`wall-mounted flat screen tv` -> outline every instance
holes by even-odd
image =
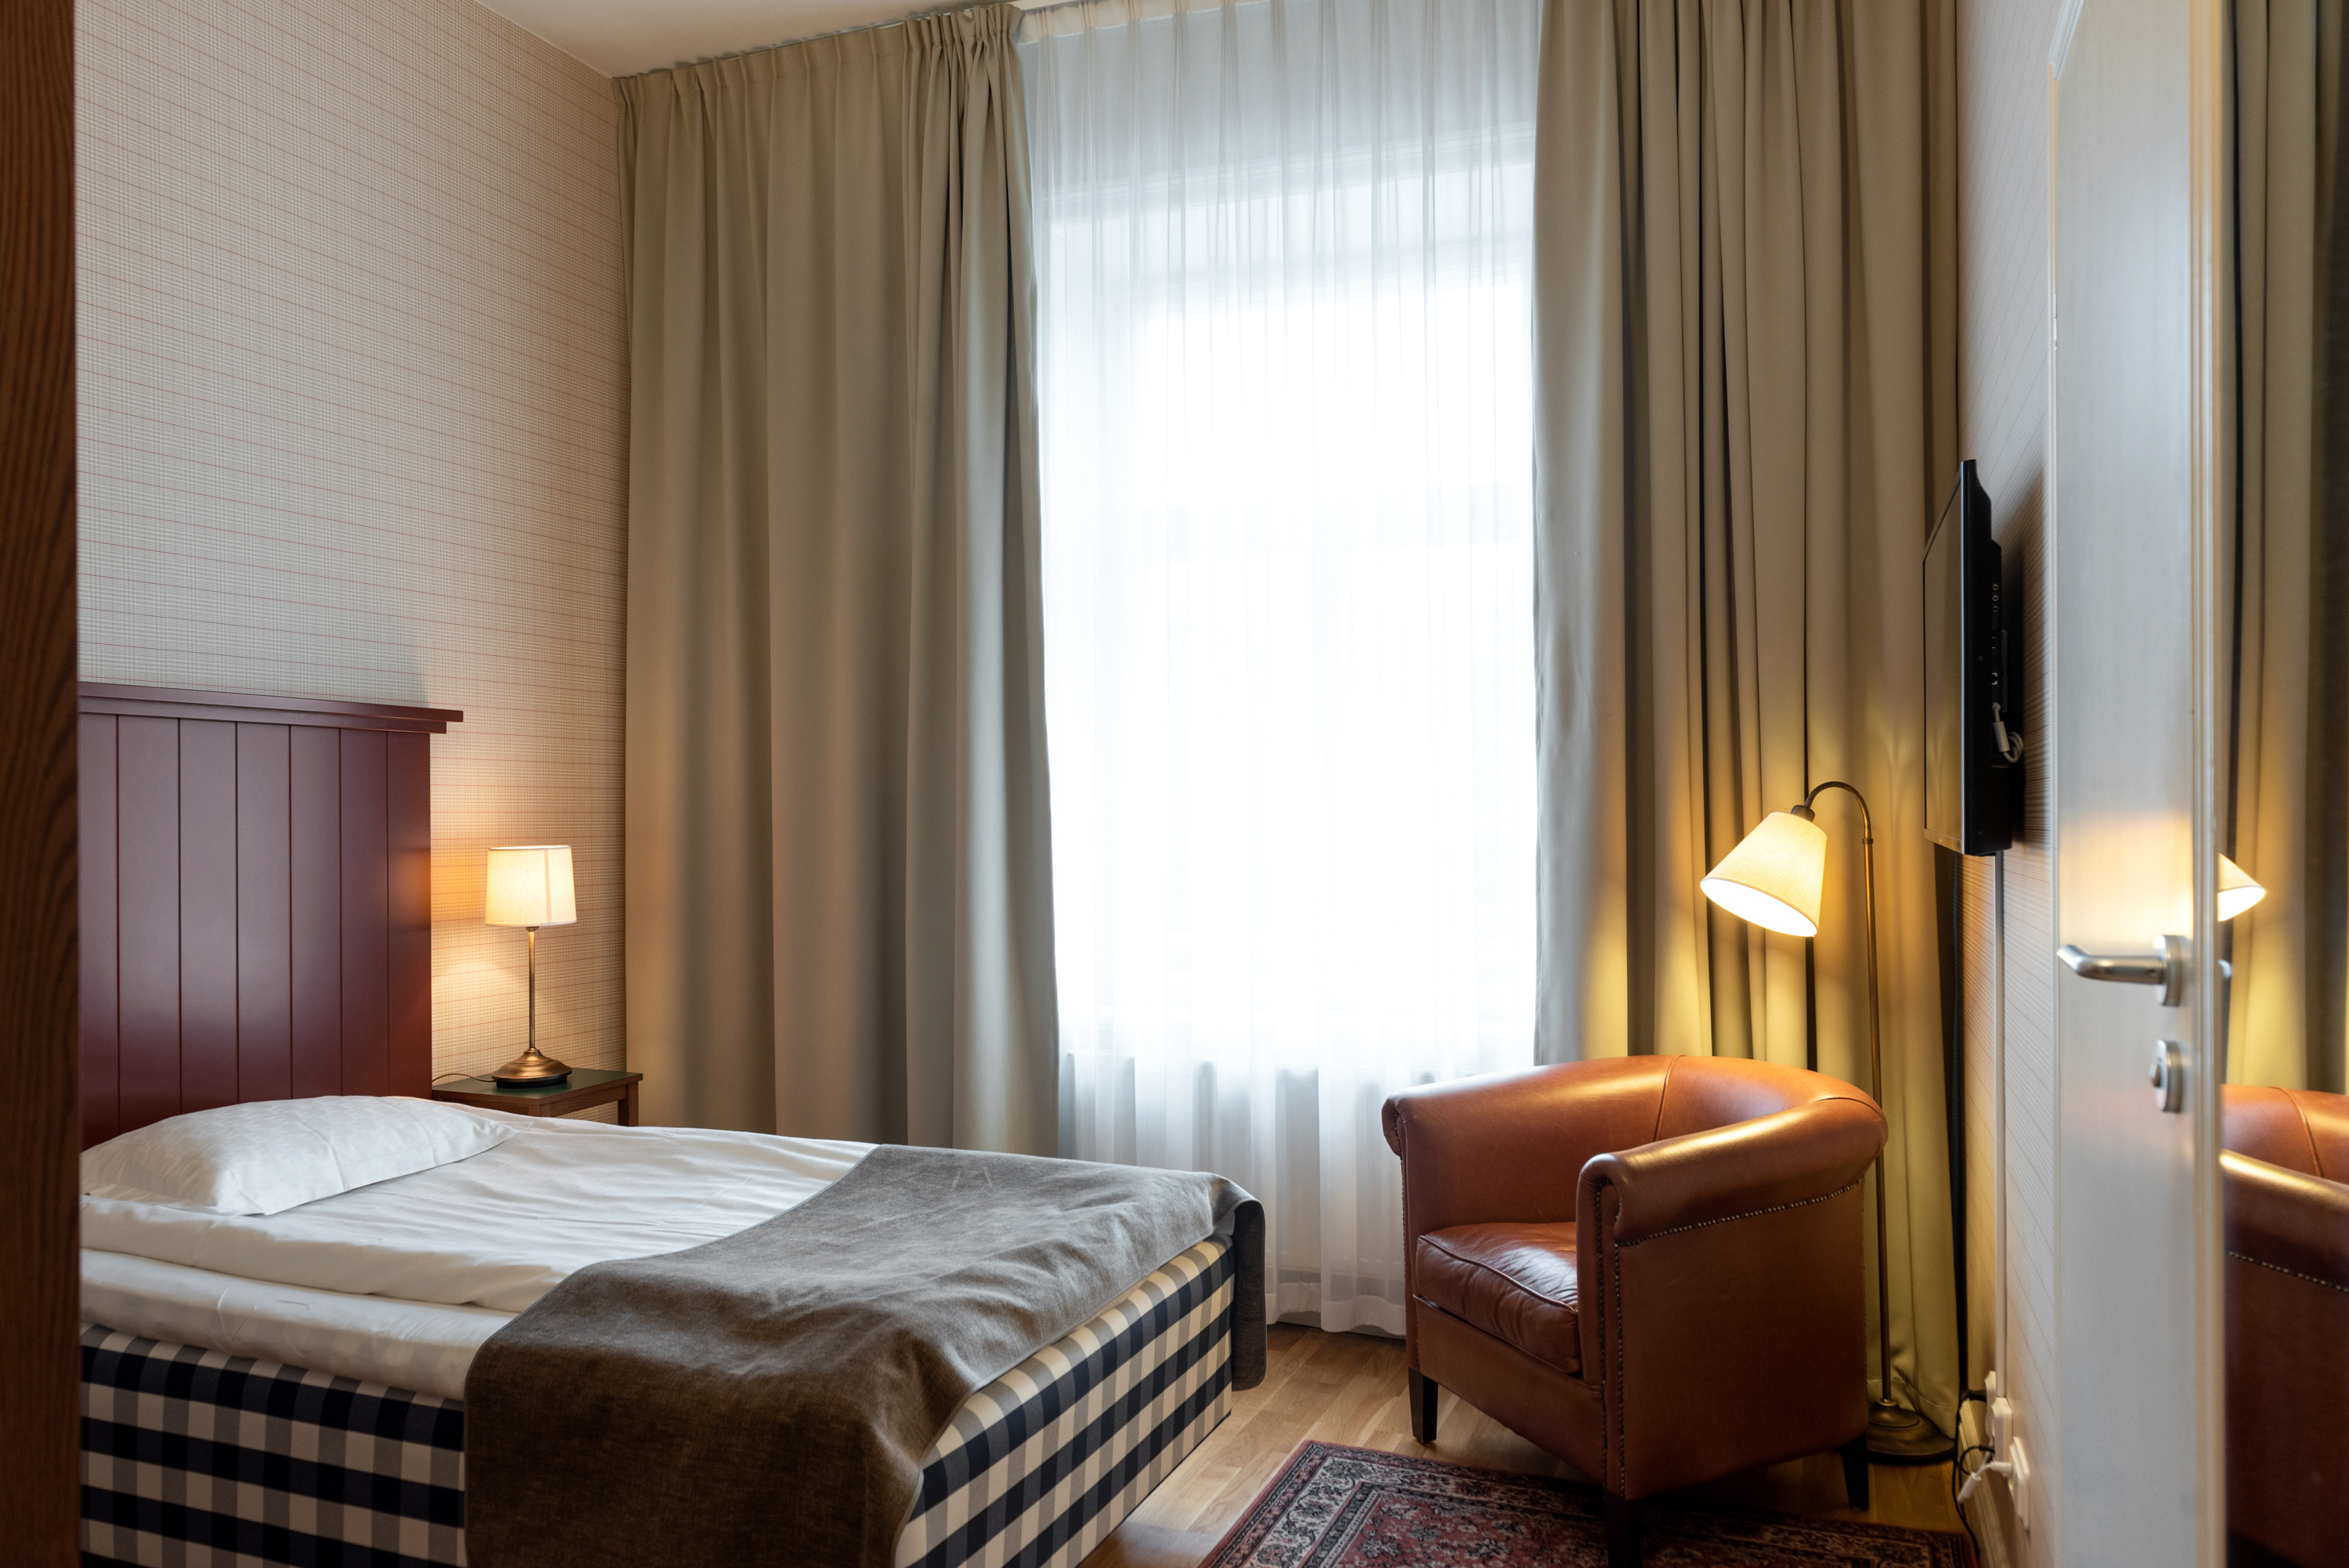
[[[2021,714],[2012,701],[2001,549],[1992,537],[1991,507],[1971,459],[1961,463],[1955,483],[1928,538],[1923,562],[1924,695],[1927,833],[1933,841],[1964,855],[1989,854],[2010,847],[2021,824],[2023,777]]]

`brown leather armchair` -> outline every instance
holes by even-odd
[[[2225,1217],[2227,1466],[2229,1532],[2282,1560],[2310,1568],[2349,1564],[2349,1096],[2229,1084],[2221,1094]]]
[[[1867,1505],[1862,1179],[1887,1136],[1876,1102],[1852,1087],[1818,1074],[1737,1058],[1637,1056],[1436,1084],[1396,1095],[1384,1105],[1384,1133],[1402,1161],[1410,1398],[1415,1437],[1434,1442],[1438,1388],[1443,1386],[1602,1483],[1611,1564],[1625,1568],[1639,1562],[1640,1499],[1740,1470],[1840,1447],[1854,1507]]]

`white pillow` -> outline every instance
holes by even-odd
[[[152,1202],[232,1214],[274,1214],[312,1201],[471,1157],[512,1138],[515,1129],[453,1104],[391,1097],[324,1097],[252,1102],[181,1114],[117,1137],[82,1153],[82,1191],[92,1197]]]

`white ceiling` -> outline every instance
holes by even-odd
[[[490,8],[609,76],[621,77],[710,57],[950,8],[957,0],[483,0]]]

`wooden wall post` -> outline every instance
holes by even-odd
[[[6,1561],[28,1568],[64,1568],[78,1561],[78,1186],[76,815],[76,397],[74,7],[70,0],[0,0],[0,1510]]]

